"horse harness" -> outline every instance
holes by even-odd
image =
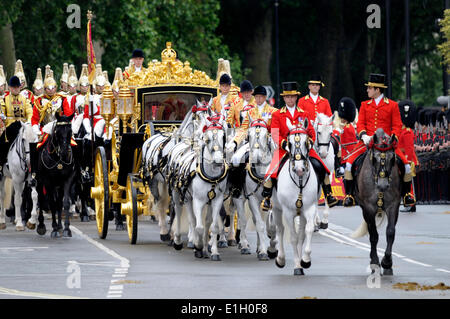
[[[307,184],[309,180],[311,174],[310,173],[309,166],[308,157],[304,157],[299,150],[300,148],[300,136],[297,134],[307,134],[306,130],[302,128],[297,127],[290,132],[289,135],[295,134],[294,140],[295,142],[295,150],[293,156],[290,156],[289,161],[290,168],[294,160],[296,161],[305,160],[305,164],[308,175],[304,184],[303,181],[303,176],[298,176],[298,185],[292,174],[291,169],[289,169],[289,175],[294,184],[298,187],[299,191],[298,197],[296,203],[296,212],[298,217],[301,213],[301,209],[303,206],[303,189]]]
[[[53,125],[52,133],[50,137],[50,141],[48,142],[46,147],[45,150],[46,150],[48,155],[48,159],[53,159],[49,156],[55,153],[55,150],[59,159],[56,162],[54,159],[52,164],[47,164],[44,159],[44,152],[45,151],[41,152],[41,160],[45,168],[49,170],[53,170],[55,167],[59,170],[63,169],[64,165],[69,166],[73,164],[73,154],[70,148],[69,151],[70,157],[69,161],[64,161],[60,153],[60,147],[53,144],[53,139],[55,135],[56,127],[59,126],[67,125],[71,125],[71,123],[69,122],[56,122],[54,126]],[[53,147],[53,151],[50,150],[50,143]]]

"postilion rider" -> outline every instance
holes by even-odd
[[[263,86],[259,86],[254,89],[253,94],[255,98],[255,102],[256,106],[249,109],[243,122],[233,141],[226,146],[228,152],[234,152],[239,144],[247,137],[250,120],[263,120],[269,132],[270,131],[272,116],[278,110],[272,107],[266,102],[267,92]],[[234,168],[230,171],[230,182],[232,186],[232,190],[233,197],[239,197],[240,195],[241,189],[245,179],[245,163],[241,164],[243,155],[239,153],[234,154],[232,160]]]
[[[278,147],[274,154],[266,175],[267,180],[265,182],[262,194],[264,198],[261,204],[261,208],[266,211],[271,209],[270,199],[272,195],[272,190],[276,183],[278,174],[288,157],[287,155],[289,151],[287,139],[289,133],[289,129],[286,123],[287,118],[291,121],[292,125],[296,126],[303,123],[306,118],[310,121],[308,113],[296,105],[297,99],[300,94],[297,82],[282,82],[283,92],[281,95],[287,105],[273,113],[272,118],[271,131],[272,137]],[[337,201],[332,195],[330,183],[327,185],[324,183],[326,174],[330,174],[329,170],[324,164],[314,149],[312,147],[309,152],[310,161],[316,172],[319,177],[319,181],[324,192],[327,203],[332,203]],[[308,125],[306,130],[311,141],[314,142],[316,137],[315,131],[312,125]]]
[[[368,83],[366,83],[368,96],[371,100],[363,101],[361,104],[357,125],[357,132],[360,139],[359,143],[355,146],[355,150],[348,159],[346,165],[344,179],[344,184],[346,195],[344,202],[344,207],[350,207],[356,204],[353,195],[355,185],[351,170],[353,164],[356,159],[367,151],[367,146],[378,128],[382,128],[387,135],[394,135],[397,140],[401,133],[402,123],[398,104],[394,101],[384,96],[384,89],[388,87],[385,84],[385,74],[370,74]],[[404,165],[405,170],[401,193],[405,206],[412,206],[415,202],[414,196],[410,193],[412,177],[410,164],[404,154],[397,145],[394,145],[395,149],[395,153]]]
[[[31,122],[32,112],[32,107],[30,101],[20,93],[21,89],[21,84],[20,79],[16,76],[12,76],[9,82],[10,94],[5,96],[4,100],[0,100],[1,109],[0,113],[1,121],[3,121],[6,128],[0,137],[0,178],[3,174],[3,167],[6,162],[9,149],[12,143],[13,143],[17,136],[21,127],[21,122]]]

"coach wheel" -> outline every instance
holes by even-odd
[[[109,190],[108,167],[105,149],[102,147],[98,147],[95,154],[94,173],[94,187],[91,188],[91,196],[94,200],[97,226],[98,234],[101,239],[105,239],[107,235],[108,230],[108,226],[109,220],[107,215],[110,209],[109,204]]]
[[[135,245],[137,240],[138,222],[138,211],[137,194],[137,190],[135,184],[135,176],[130,173],[127,178],[126,195],[126,202],[121,204],[121,213],[126,216],[126,220],[127,228],[130,244]]]

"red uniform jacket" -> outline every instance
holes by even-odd
[[[316,134],[308,113],[307,114],[304,110],[297,106],[293,117],[286,106],[272,114],[271,132],[272,138],[278,147],[275,152],[271,163],[268,170],[268,174],[273,178],[278,178],[279,166],[282,159],[286,154],[285,150],[281,148],[282,141],[288,139],[289,129],[286,123],[286,119],[289,119],[294,126],[302,122],[307,118],[310,122],[306,130],[309,137],[315,142]],[[310,156],[315,158],[322,162],[320,158],[315,151],[311,148],[309,155]],[[328,175],[330,173],[328,169],[326,169]]]
[[[44,109],[47,105],[48,102],[54,98],[53,103],[58,103],[60,108],[60,115],[68,116],[72,115],[74,111],[69,104],[66,98],[60,95],[56,94],[51,98],[46,95],[40,97],[36,99],[34,104],[33,111],[33,115],[31,121],[32,125],[40,124],[41,111],[45,111]],[[47,107],[51,107],[50,105]]]
[[[356,130],[352,124],[346,124],[344,128],[342,134],[340,135],[341,149],[341,153],[342,163],[346,163],[346,158],[354,149],[357,143],[353,144],[349,144],[352,143],[357,142],[356,134]],[[347,144],[349,145],[344,145]]]
[[[398,105],[395,101],[385,98],[379,102],[378,107],[373,99],[361,103],[357,125],[357,134],[361,137],[362,133],[366,133],[367,135],[372,136],[375,134],[377,128],[383,128],[384,132],[389,135],[395,134],[399,138],[403,123],[402,122]]]
[[[414,132],[409,128],[403,127],[399,138],[398,146],[400,149],[405,155],[408,161],[414,162],[414,163],[417,167],[418,163],[418,161],[414,148]]]
[[[332,116],[331,108],[329,102],[326,98],[321,97],[320,94],[316,102],[309,96],[311,95],[307,95],[299,99],[297,106],[299,107],[309,114],[310,120],[313,121],[316,119],[317,113],[322,113],[330,117]]]
[[[403,125],[398,105],[396,102],[385,97],[386,98],[381,99],[377,107],[374,99],[369,100],[361,103],[357,125],[357,133],[360,138],[364,133],[369,136],[373,136],[378,128],[382,128],[386,134],[390,135],[395,134],[398,140]],[[356,145],[356,149],[346,162],[352,164],[357,157],[366,151],[362,140]],[[397,146],[394,153],[401,159],[404,164],[408,164],[409,162],[401,150]]]

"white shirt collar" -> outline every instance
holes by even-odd
[[[293,118],[294,116],[296,107],[295,105],[292,107],[290,107],[286,105],[286,106],[290,113]]]
[[[319,96],[319,94],[315,95],[314,94],[310,92],[311,93],[309,93],[311,98],[312,98],[314,102],[316,102]]]
[[[140,72],[142,69],[142,67],[137,68],[139,67],[135,67],[135,72]]]
[[[382,98],[383,99],[384,98],[384,94],[382,93],[379,97],[375,99],[375,102],[377,106],[378,106],[378,105]]]
[[[262,110],[266,104],[265,100],[263,103],[263,104],[257,106],[259,110],[259,111],[263,111]]]
[[[220,101],[222,105],[223,106],[227,98],[228,94],[226,95],[222,95]]]

